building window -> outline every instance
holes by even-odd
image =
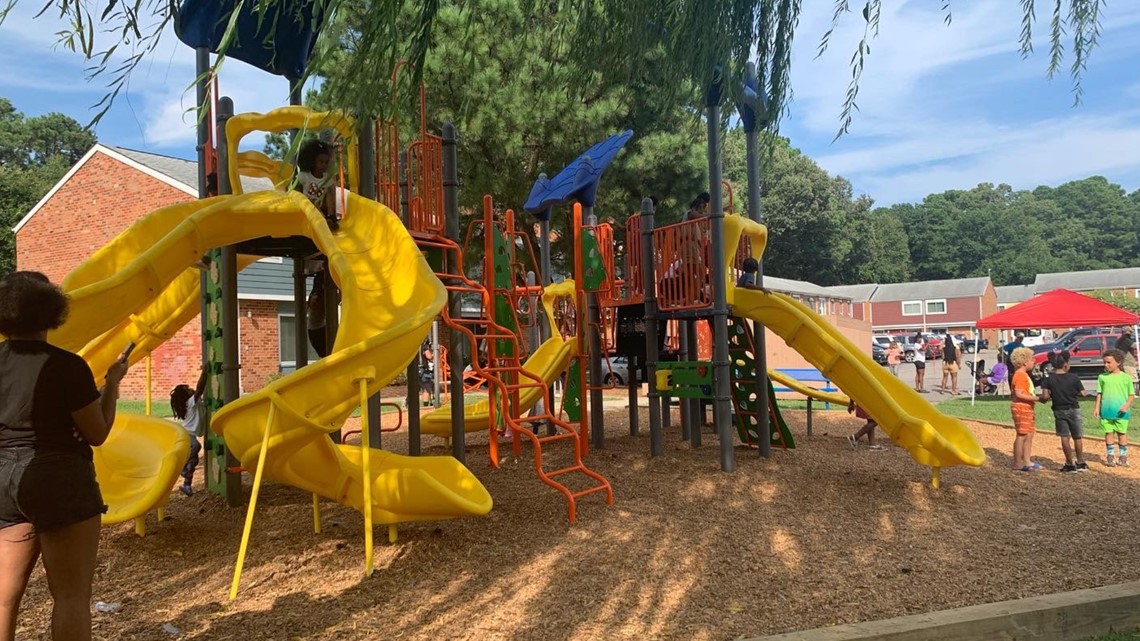
[[[285,371],[292,371],[296,369],[296,353],[295,346],[296,326],[295,317],[291,314],[282,314],[278,315],[279,323],[279,352],[280,370]],[[310,363],[316,362],[320,357],[306,339],[308,351],[308,358]]]
[[[902,316],[922,316],[922,301],[918,300],[914,301],[902,301]]]
[[[926,314],[931,315],[946,314],[946,299],[939,299],[937,300],[929,300],[925,301],[926,309]]]

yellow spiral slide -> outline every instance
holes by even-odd
[[[381,451],[372,452],[371,476],[364,478],[360,447],[334,444],[328,439],[360,404],[360,393],[373,394],[407,367],[447,298],[445,291],[395,214],[381,204],[349,194],[347,215],[338,234],[332,235],[317,210],[298,192],[263,192],[197,201],[158,210],[135,223],[68,276],[63,285],[73,301],[69,322],[49,336],[50,342],[82,354],[100,380],[109,364],[132,341],[138,345],[130,360],[138,361],[198,313],[198,271],[193,266],[208,249],[263,236],[309,236],[328,257],[332,273],[343,294],[343,316],[333,354],[225,407],[213,419],[213,426],[246,468],[254,469],[265,442],[264,478],[294,486],[363,511],[367,494],[377,522],[393,524],[402,521],[433,520],[488,513],[493,502],[485,489],[463,465],[449,457],[405,457]],[[110,510],[104,523],[123,522],[164,505],[188,452],[188,440],[180,426],[160,419],[125,415],[118,418],[110,439],[97,450],[96,472]]]

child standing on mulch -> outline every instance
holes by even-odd
[[[1011,388],[1011,412],[1015,427],[1016,435],[1013,450],[1012,469],[1024,472],[1038,471],[1041,466],[1031,461],[1033,436],[1035,432],[1035,403],[1039,401],[1027,371],[1034,366],[1033,353],[1030,348],[1019,347],[1012,351],[1010,358],[1014,371]]]
[[[1070,372],[1069,352],[1057,352],[1050,354],[1049,360],[1054,369],[1053,373],[1042,381],[1041,402],[1051,402],[1055,423],[1055,431],[1060,440],[1066,462],[1059,472],[1072,473],[1088,470],[1083,454],[1083,432],[1082,417],[1079,406],[1079,398],[1087,395],[1082,382],[1076,374]]]
[[[887,350],[886,353],[888,368],[892,375],[898,376],[898,369],[902,359],[902,351],[897,341],[891,341]]]
[[[1127,451],[1127,433],[1130,414],[1130,407],[1135,398],[1131,376],[1122,370],[1124,355],[1119,349],[1108,349],[1102,356],[1106,372],[1099,375],[1097,385],[1097,396],[1094,408],[1095,415],[1099,417],[1101,428],[1105,432],[1106,450],[1106,465],[1112,467],[1118,464],[1124,467],[1128,466]],[[1119,459],[1114,459],[1114,434],[1119,446]]]
[[[864,435],[866,435],[870,451],[881,451],[886,449],[886,447],[875,443],[875,429],[878,423],[864,410],[856,404],[854,400],[850,400],[847,410],[849,414],[854,413],[857,418],[865,419],[865,423],[858,431],[853,434],[848,436],[848,441],[853,449],[857,448],[858,442]]]

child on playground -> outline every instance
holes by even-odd
[[[893,375],[897,376],[899,366],[902,360],[902,350],[897,341],[891,341],[886,352],[887,362],[889,370]]]
[[[201,418],[200,407],[206,383],[206,371],[203,370],[194,389],[184,384],[177,385],[171,392],[170,397],[171,408],[175,418],[182,422],[183,427],[189,433],[191,445],[190,454],[182,470],[183,483],[180,489],[187,497],[193,495],[192,482],[194,473],[199,463],[199,457],[202,447],[199,439],[201,435]]]
[[[298,152],[297,161],[297,172],[295,182],[295,189],[303,193],[323,215],[331,230],[335,233],[339,228],[336,209],[335,195],[336,189],[328,170],[332,160],[332,146],[314,138],[304,143]]]
[[[759,267],[758,261],[754,258],[750,257],[743,261],[741,267],[742,273],[735,285],[740,288],[763,290],[758,284],[757,278]]]
[[[1076,374],[1070,372],[1069,352],[1057,352],[1050,355],[1049,360],[1055,372],[1041,382],[1042,392],[1040,397],[1043,402],[1052,402],[1056,435],[1060,437],[1062,449],[1066,460],[1060,471],[1065,474],[1088,470],[1083,454],[1083,432],[1082,417],[1079,406],[1079,398],[1087,395],[1082,382]],[[1073,441],[1070,446],[1070,435]]]
[[[1014,371],[1011,388],[1011,412],[1015,427],[1016,435],[1013,450],[1012,469],[1024,472],[1031,472],[1040,470],[1040,465],[1031,461],[1033,436],[1035,432],[1035,403],[1039,401],[1028,373],[1034,365],[1033,353],[1030,348],[1020,347],[1012,351],[1010,358]]]
[[[1106,452],[1106,465],[1110,467],[1118,465],[1128,467],[1127,451],[1127,433],[1130,414],[1130,407],[1135,398],[1131,376],[1122,370],[1124,355],[1121,351],[1114,348],[1104,352],[1102,356],[1106,372],[1099,375],[1097,383],[1097,395],[1094,407],[1094,414],[1099,417],[1101,428],[1105,432]],[[1118,458],[1115,457],[1113,438],[1114,434],[1119,447]]]
[[[915,391],[922,393],[926,393],[924,382],[926,363],[926,342],[920,332],[917,332],[913,340],[915,375]]]
[[[847,409],[849,414],[854,413],[857,418],[865,419],[865,423],[858,431],[853,434],[848,436],[848,441],[853,450],[856,448],[860,439],[865,435],[867,438],[869,449],[873,451],[881,451],[886,450],[886,447],[875,443],[875,429],[877,426],[877,422],[851,399]]]

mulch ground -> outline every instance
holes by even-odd
[[[1092,471],[1074,476],[1056,473],[1061,454],[1055,436],[1037,434],[1037,458],[1048,470],[1031,474],[1008,470],[1012,431],[975,423],[974,430],[990,457],[985,467],[946,469],[941,490],[930,488],[928,470],[915,464],[902,449],[852,451],[843,437],[859,424],[842,413],[817,414],[814,437],[806,437],[803,412],[786,412],[800,447],[765,460],[739,447],[735,474],[719,472],[716,438],[709,433],[698,451],[669,434],[664,457],[649,459],[647,433],[629,437],[625,410],[612,410],[606,449],[591,453],[588,464],[612,480],[617,502],[608,508],[597,494],[580,502],[578,524],[566,523],[566,501],[536,478],[530,456],[492,470],[483,445],[471,445],[467,462],[495,497],[495,509],[484,518],[403,525],[397,545],[387,545],[384,528],[377,528],[377,571],[363,580],[362,519],[356,512],[325,502],[323,534],[311,532],[310,497],[286,486],[267,485],[262,494],[240,596],[233,604],[226,597],[245,513],[205,493],[171,498],[166,521],[138,539],[128,524],[104,529],[94,598],[122,604],[121,612],[95,615],[96,639],[171,639],[163,624],[175,625],[185,640],[279,640],[466,639],[476,640],[729,639],[876,619],[1124,582],[1140,579],[1140,469],[1104,468],[1102,444],[1087,441]],[[50,608],[44,576],[38,569],[25,599],[19,639],[40,639]],[[403,436],[385,435],[385,446],[402,452]],[[428,453],[446,452],[436,440]]]

